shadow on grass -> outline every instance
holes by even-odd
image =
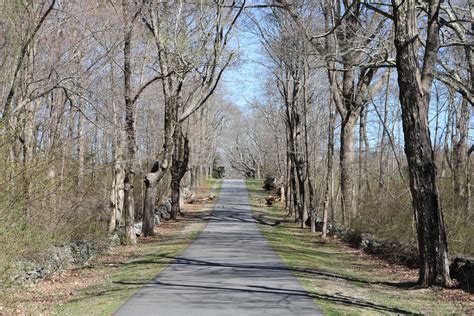
[[[116,286],[113,288],[104,290],[96,291],[90,291],[76,298],[74,298],[68,301],[68,304],[72,304],[77,303],[84,301],[91,300],[89,299],[100,297],[107,295],[111,295],[115,293],[119,294],[118,293],[126,291],[137,290],[141,288],[143,286],[140,284],[128,284],[130,285],[123,284],[119,281],[115,282],[112,283]],[[144,285],[147,282],[143,282]]]

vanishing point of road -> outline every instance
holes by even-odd
[[[114,315],[181,315],[200,315],[204,316],[217,315],[260,315],[322,315],[321,311],[305,291],[297,279],[274,251],[259,230],[252,216],[248,194],[243,180],[225,180],[209,223],[197,239],[153,280],[146,284],[117,311]]]

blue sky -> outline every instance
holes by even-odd
[[[261,59],[261,46],[257,38],[253,35],[242,30],[236,36],[234,45],[239,47],[239,53],[238,63],[233,66],[224,72],[222,85],[227,100],[243,109],[247,107],[248,103],[255,99],[259,99],[263,97],[264,91],[264,83],[262,79],[265,75],[266,70],[261,64],[254,62]]]
[[[225,98],[229,102],[238,106],[245,112],[248,108],[248,103],[257,100],[261,101],[265,99],[265,77],[269,75],[268,70],[258,62],[265,58],[262,55],[263,50],[259,41],[256,35],[241,29],[233,40],[232,46],[238,47],[239,55],[238,62],[224,72],[223,77],[222,86]],[[369,113],[369,122],[378,122],[374,125],[375,130],[371,129],[372,124],[369,124],[370,136],[376,138],[379,120],[374,113]],[[430,116],[431,137],[434,138],[435,130],[435,121],[432,112]],[[471,115],[469,137],[472,142],[474,136],[474,118]],[[446,113],[441,113],[440,128],[444,128],[444,124]],[[435,104],[430,107],[431,112],[435,111]],[[395,84],[396,74],[392,75]],[[377,139],[372,139],[371,142],[377,142]],[[398,102],[395,99],[391,102]]]

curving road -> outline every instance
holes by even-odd
[[[145,285],[118,310],[115,315],[231,315],[322,315],[321,311],[303,289],[300,283],[272,249],[252,218],[247,190],[243,180],[225,180],[211,219],[205,229],[186,251],[149,283]]]

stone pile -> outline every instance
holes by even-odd
[[[364,252],[378,256],[392,263],[403,264],[412,268],[417,268],[419,264],[417,247],[414,245],[391,241],[384,239],[378,238],[372,234],[360,232],[350,228],[346,228],[341,225],[328,223],[328,235],[336,237],[364,251]],[[471,292],[474,292],[474,258],[462,256],[453,258],[450,267],[450,274],[451,278],[457,280]],[[316,225],[317,229],[322,229],[322,218],[316,218]]]
[[[452,262],[450,266],[450,274],[451,278],[458,280],[462,285],[466,286],[466,287],[470,293],[474,293],[474,257],[457,256]]]
[[[264,179],[263,189],[266,191],[270,191],[274,192],[277,196],[280,194],[281,188],[283,184],[282,183],[276,176],[266,176],[265,181]]]

